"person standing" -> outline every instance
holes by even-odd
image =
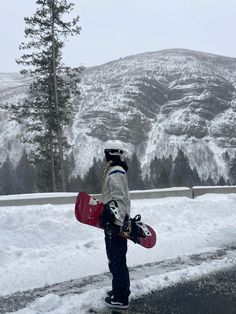
[[[111,222],[104,225],[106,252],[107,253],[109,269],[112,275],[112,290],[107,293],[109,295],[104,299],[107,306],[112,308],[127,309],[129,305],[130,285],[129,271],[126,263],[127,243],[127,239],[118,235],[124,222],[130,215],[130,200],[127,176],[128,167],[126,163],[122,158],[124,152],[123,147],[121,142],[116,140],[110,140],[105,143],[105,149],[104,151],[107,164],[104,174],[102,190],[102,200],[106,208],[112,200],[114,201],[118,208],[120,218],[119,220],[115,219]]]

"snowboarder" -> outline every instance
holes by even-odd
[[[120,220],[115,219],[111,222],[106,224],[104,228],[106,249],[109,265],[109,269],[112,275],[112,290],[107,292],[108,296],[105,299],[106,305],[112,308],[127,309],[129,305],[130,285],[129,272],[126,263],[127,243],[127,239],[118,236],[123,223],[130,215],[130,200],[127,177],[128,166],[124,160],[122,159],[124,150],[123,149],[122,143],[116,140],[110,140],[105,143],[105,150],[104,150],[107,166],[104,172],[102,191],[102,201],[109,206],[109,202],[113,200],[116,201],[118,208]]]

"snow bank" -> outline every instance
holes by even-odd
[[[59,314],[63,314],[67,313],[74,314],[78,313],[83,314],[89,313],[91,309],[98,310],[102,310],[104,307],[104,296],[106,295],[107,287],[100,289],[96,289],[87,291],[79,295],[69,295],[61,297],[54,294],[49,294],[42,298],[38,299],[26,308],[15,312],[18,314],[37,314],[42,313]],[[219,261],[214,261],[210,263],[204,263],[199,266],[189,267],[185,269],[149,277],[144,279],[131,282],[131,289],[132,291],[131,300],[156,290],[160,290],[166,287],[171,286],[179,282],[183,282],[191,279],[195,279],[221,269],[231,266],[236,263],[236,255],[233,259],[225,258]]]
[[[34,288],[63,281],[100,273],[108,270],[102,230],[94,228],[78,223],[74,217],[74,206],[68,205],[47,205],[12,207],[0,208],[0,293],[3,295]],[[132,200],[132,216],[140,212],[144,221],[152,225],[157,233],[157,244],[153,249],[147,250],[129,241],[128,262],[129,266],[153,262],[185,255],[214,250],[221,247],[235,242],[236,236],[236,194],[218,194],[201,196],[195,199],[191,199],[183,197],[142,200]]]

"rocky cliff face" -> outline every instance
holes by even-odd
[[[80,153],[88,164],[92,162],[91,157],[101,155],[101,144],[105,139],[118,137],[126,143],[129,152],[136,151],[142,163],[144,172],[147,172],[151,160],[155,157],[167,156],[171,153],[174,157],[180,147],[190,159],[191,166],[197,168],[202,179],[206,179],[210,176],[216,180],[222,175],[227,179],[227,162],[224,158],[226,149],[232,157],[236,149],[236,99],[235,95],[236,77],[236,59],[184,50],[166,50],[158,52],[146,53],[129,57],[87,70],[84,74],[82,81],[83,90],[81,100],[81,107],[77,114],[73,128],[75,156]],[[86,155],[93,147],[90,161]]]
[[[196,167],[202,179],[207,179],[210,175],[215,181],[221,176],[228,179],[228,161],[225,157],[227,151],[231,159],[236,151],[236,59],[186,50],[173,49],[137,55],[118,60],[99,66],[87,69],[82,76],[81,87],[82,93],[80,99],[75,99],[75,114],[73,124],[71,128],[70,137],[76,162],[75,174],[84,175],[91,165],[94,157],[98,159],[102,158],[103,142],[110,138],[119,138],[124,142],[129,154],[136,152],[141,162],[144,174],[148,173],[150,161],[156,156],[158,157],[171,155],[175,157],[179,148],[183,150],[189,158],[191,167]],[[2,103],[16,97],[24,97],[26,83],[19,79],[13,82],[9,82],[7,91],[1,88],[2,75],[0,81],[0,91]],[[1,136],[0,146],[6,137],[4,132]],[[0,121],[0,128],[2,128],[6,117]],[[9,131],[13,139],[17,134]]]
[[[8,103],[16,103],[20,101],[26,97],[30,80],[27,78],[22,78],[19,74],[15,73],[0,73],[0,165],[5,161],[8,154],[13,164],[16,165],[20,159],[24,146],[21,140],[23,129],[22,131],[22,127],[15,122],[10,120],[10,113],[4,110],[4,106]]]

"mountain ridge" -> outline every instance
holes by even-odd
[[[112,61],[98,66],[87,68],[81,76],[81,96],[74,100],[74,120],[68,135],[76,164],[72,174],[84,176],[93,163],[94,158],[98,160],[103,158],[103,142],[111,138],[118,138],[123,141],[130,157],[135,151],[141,163],[144,176],[148,174],[150,163],[155,157],[176,156],[179,149],[183,150],[188,157],[192,168],[196,168],[201,178],[205,180],[210,177],[216,182],[222,175],[226,181],[229,176],[229,163],[225,158],[226,151],[231,160],[234,156],[236,149],[236,59],[212,54],[177,48],[150,52],[146,52]],[[28,80],[21,84],[13,79],[8,84],[9,88],[18,84],[18,88],[8,89],[9,95],[2,99],[1,103],[23,99],[27,93]],[[18,130],[18,151],[23,149],[20,139],[21,127],[14,125]],[[17,163],[12,148],[8,152],[12,159]],[[5,141],[0,140],[0,147],[6,147],[7,142],[5,134]],[[4,94],[0,82],[0,96]],[[0,153],[0,160],[4,160],[4,154]],[[14,135],[9,131],[10,137],[12,141]],[[0,120],[0,129],[4,121]]]

